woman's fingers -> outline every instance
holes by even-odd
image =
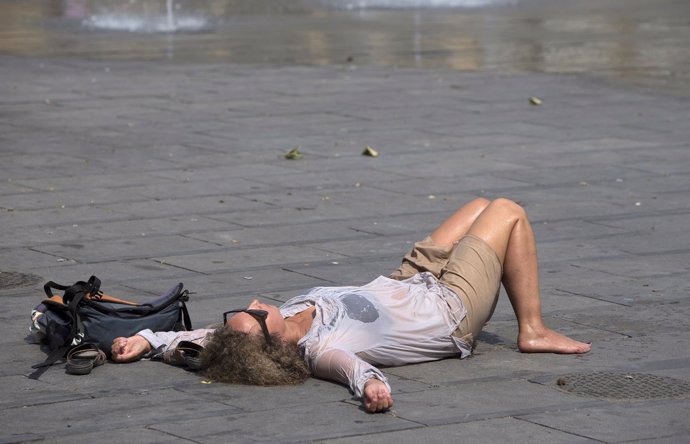
[[[364,407],[368,412],[372,413],[384,411],[392,406],[393,402],[389,391],[387,387],[383,382],[376,379],[371,379],[366,383],[364,391]]]
[[[127,362],[135,360],[139,358],[144,354],[149,351],[151,347],[147,340],[140,336],[136,335],[128,338],[120,337],[113,340],[113,343],[111,349],[112,359],[117,362]]]
[[[378,393],[372,400],[368,409],[372,413],[376,412],[380,412],[384,411],[392,406],[392,399],[388,393]]]
[[[127,338],[119,337],[114,339],[111,347],[111,351],[112,357],[114,361],[120,361],[122,358],[122,356],[125,352],[126,342],[127,344]]]

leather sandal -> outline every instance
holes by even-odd
[[[98,348],[96,344],[89,343],[85,343],[74,347],[68,352],[67,357],[66,371],[68,374],[79,375],[86,375],[90,373],[94,367],[104,364],[106,360],[106,356],[104,352]]]
[[[177,346],[176,349],[184,359],[186,365],[192,370],[197,370],[201,369],[201,353],[204,349],[204,347],[193,342],[189,341],[180,341]]]

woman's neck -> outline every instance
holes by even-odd
[[[285,319],[286,330],[284,334],[284,337],[288,342],[296,344],[301,338],[305,336],[311,327],[315,314],[316,307],[312,306],[303,311]]]

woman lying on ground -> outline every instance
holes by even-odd
[[[391,390],[386,378],[374,365],[396,366],[458,356],[463,359],[471,354],[474,342],[495,308],[501,283],[505,288],[518,321],[517,346],[523,352],[586,353],[592,348],[588,343],[578,342],[546,327],[542,320],[535,239],[525,212],[518,204],[505,199],[475,199],[446,220],[404,257],[401,267],[387,277],[381,276],[363,287],[319,287],[289,300],[280,307],[253,300],[247,308],[224,313],[225,328],[196,330],[189,332],[141,332],[133,337],[114,339],[112,353],[114,361],[127,362],[143,357],[160,357],[171,364],[182,364],[183,358],[175,346],[183,339],[203,345],[202,368],[206,376],[216,381],[262,385],[300,383],[311,375],[347,384],[369,412],[383,411],[392,406]]]

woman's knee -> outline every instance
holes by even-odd
[[[511,218],[527,218],[526,212],[522,206],[515,202],[509,199],[505,198],[498,198],[490,202],[489,206],[495,211],[499,211],[500,213],[505,215]]]
[[[491,204],[491,200],[481,197],[474,199],[461,207],[458,211],[458,213],[462,212],[466,214],[471,214],[475,215],[471,218],[475,219]]]
[[[477,198],[476,198],[470,202],[470,204],[486,208],[491,202],[491,200],[481,197]]]

